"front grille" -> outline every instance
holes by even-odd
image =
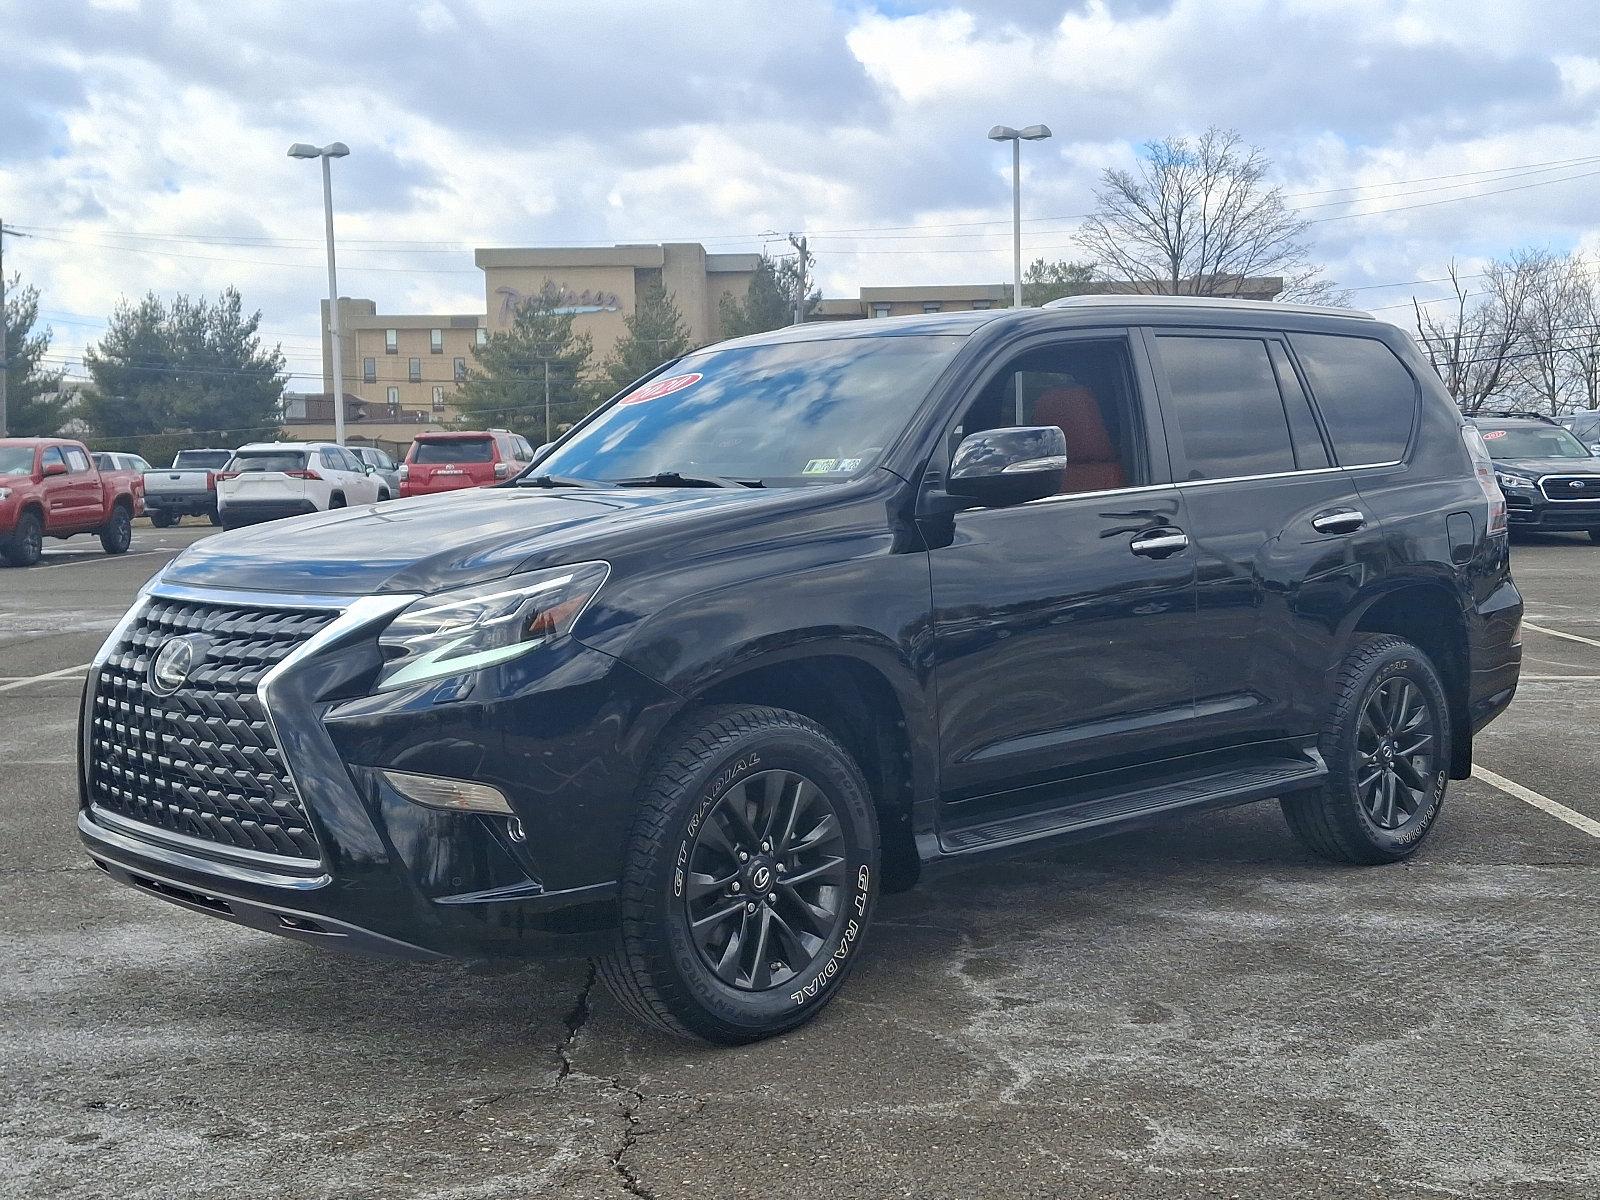
[[[313,861],[320,858],[317,842],[258,695],[259,682],[266,673],[336,617],[337,612],[274,609],[153,597],[113,648],[99,672],[89,716],[87,781],[91,802],[101,810],[161,830],[238,849]],[[169,696],[160,695],[150,687],[150,661],[170,638],[197,634],[201,649],[185,681]]]
[[[1540,479],[1540,487],[1547,500],[1558,501],[1600,500],[1600,474],[1594,475],[1551,476]]]

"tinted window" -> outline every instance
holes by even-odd
[[[1397,461],[1403,457],[1410,435],[1418,403],[1416,383],[1394,353],[1380,341],[1365,337],[1295,334],[1291,340],[1341,464],[1346,466]]]
[[[308,456],[304,451],[261,450],[257,451],[241,451],[233,457],[230,469],[240,473],[273,472],[305,470]]]
[[[1589,412],[1580,414],[1574,417],[1570,426],[1575,435],[1584,440],[1590,442],[1600,440],[1600,413]]]
[[[101,471],[110,471],[118,469],[117,464],[112,454],[103,453],[95,453],[91,456],[97,468]]]
[[[224,467],[233,455],[229,451],[182,451],[177,454],[172,464],[174,468],[218,469]]]
[[[540,462],[552,474],[617,481],[672,472],[792,484],[827,483],[862,474],[873,468],[927,396],[930,386],[965,343],[963,336],[906,336],[846,337],[715,348],[684,357],[668,373],[641,384],[605,408]]]
[[[1288,423],[1266,342],[1247,338],[1159,337],[1157,343],[1170,388],[1168,422],[1176,425],[1184,479],[1215,479],[1293,471],[1297,467]]]
[[[470,462],[492,462],[494,457],[491,441],[487,438],[467,439],[417,440],[414,447],[412,461],[419,464],[461,463]]]

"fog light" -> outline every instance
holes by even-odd
[[[378,774],[397,791],[411,801],[428,807],[449,810],[509,814],[513,811],[501,791],[487,785],[461,780],[389,770],[379,770]]]

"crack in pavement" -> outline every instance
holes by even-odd
[[[575,1042],[592,1014],[590,997],[597,979],[596,969],[592,961],[588,966],[585,978],[573,1006],[563,1018],[567,1036],[555,1047],[561,1061],[554,1081],[559,1085],[572,1073],[574,1067],[572,1053]]]
[[[642,1124],[638,1114],[645,1098],[641,1088],[625,1086],[618,1077],[609,1082],[616,1095],[619,1109],[626,1124],[622,1141],[615,1152],[609,1156],[610,1164],[619,1177],[625,1190],[631,1195],[648,1200],[655,1200],[655,1194],[632,1168],[624,1163],[624,1158],[637,1142]]]

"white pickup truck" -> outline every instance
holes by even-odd
[[[221,523],[216,500],[216,473],[226,466],[234,452],[226,449],[191,449],[177,453],[170,469],[145,471],[144,476],[145,511],[155,526],[163,528],[174,524],[187,515],[206,515],[214,525]]]

